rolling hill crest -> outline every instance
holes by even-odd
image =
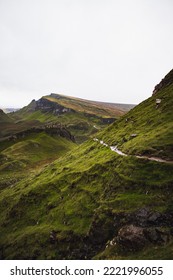
[[[11,115],[14,120],[35,121],[42,123],[59,123],[66,126],[67,129],[75,136],[76,142],[81,143],[89,138],[90,135],[105,127],[107,125],[111,123],[131,109],[134,105],[119,104],[99,102],[95,101],[91,101],[78,98],[70,97],[58,94],[53,94],[46,96],[44,96],[37,101],[33,100],[29,105],[16,112]]]

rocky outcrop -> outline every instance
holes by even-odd
[[[168,243],[170,240],[170,231],[162,228],[146,228],[148,229],[144,229],[143,232],[146,239],[150,242],[157,245],[162,245]]]
[[[173,82],[173,69],[163,78],[165,79],[162,79],[160,83],[156,85],[153,91],[153,95],[154,95],[159,91],[164,88],[172,84]]]
[[[59,115],[67,112],[71,112],[72,110],[73,109],[66,108],[63,106],[55,102],[50,101],[47,99],[43,97],[42,98],[37,101],[36,100],[36,105],[35,110],[41,110],[43,112],[50,112],[56,115]]]
[[[160,224],[161,219],[162,215],[161,213],[152,211],[150,208],[145,207],[135,211],[132,215],[132,221],[135,225],[144,227],[151,226],[151,225],[156,226]]]
[[[147,241],[145,236],[144,233],[144,229],[141,227],[137,227],[133,225],[128,225],[121,228],[118,233],[117,240],[118,245],[125,251],[135,251],[140,250],[145,246]]]
[[[127,251],[131,251],[136,252],[134,251],[139,251],[145,247],[147,245],[152,244],[159,245],[163,245],[169,242],[170,240],[171,235],[169,230],[166,230],[162,228],[154,228],[156,227],[148,228],[138,227],[131,224],[123,227],[119,230],[118,235],[116,239],[117,244],[120,248],[122,250],[126,252]]]
[[[21,131],[12,135],[11,135],[4,140],[14,140],[21,139],[31,134],[32,133],[38,133],[45,132],[50,135],[52,136],[57,135],[65,138],[71,141],[75,142],[75,138],[74,137],[66,128],[59,124],[48,124],[46,125],[37,127],[33,127],[29,129]]]
[[[162,213],[152,210],[148,207],[145,207],[133,212],[129,213],[121,212],[113,214],[110,210],[100,215],[95,215],[90,227],[87,237],[90,245],[93,252],[97,252],[103,248],[110,246],[116,246],[123,252],[134,252],[142,250],[145,246],[156,245],[163,245],[169,242],[173,234],[173,230],[171,233],[171,228],[173,228],[173,212],[168,212]]]

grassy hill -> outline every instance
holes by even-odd
[[[52,95],[43,97],[37,101],[33,100],[29,105],[17,111],[7,115],[2,111],[0,111],[0,153],[1,165],[0,169],[1,181],[1,186],[8,186],[12,181],[15,182],[27,176],[29,172],[34,172],[43,167],[45,163],[49,163],[63,155],[76,146],[75,142],[79,143],[88,139],[89,135],[104,127],[114,120],[117,116],[122,114],[129,109],[132,105],[123,105],[90,101],[54,94],[50,94]],[[55,132],[52,136],[52,130],[48,132],[46,128],[54,127]],[[69,135],[71,131],[71,137]]]
[[[0,109],[0,124],[5,123],[9,123],[14,121],[8,116],[8,115],[3,112],[4,111]]]
[[[16,121],[38,121],[41,123],[60,123],[66,126],[68,129],[75,137],[76,142],[81,143],[86,140],[92,134],[103,128],[114,121],[133,107],[133,105],[119,104],[108,103],[92,101],[56,94],[51,94],[43,97],[37,101],[33,100],[29,105],[16,112],[11,114],[11,117]]]
[[[169,160],[173,160],[173,116],[172,112],[173,104],[173,69],[162,81],[163,86],[159,88],[159,90],[148,99],[143,102],[130,111],[127,115],[123,116],[120,121],[114,123],[110,126],[104,132],[99,134],[98,137],[102,139],[107,143],[113,146],[117,145],[116,146],[124,152],[130,154],[135,154],[153,156],[164,158]],[[156,104],[158,99],[161,103]]]
[[[173,188],[173,164],[153,161],[136,157],[135,154],[145,154],[149,156],[153,155],[167,159],[172,159],[172,142],[170,138],[170,128],[173,121],[172,100],[172,82],[162,88],[150,98],[139,105],[105,130],[95,136],[111,145],[115,145],[132,155],[122,156],[112,151],[108,146],[102,146],[99,141],[91,139],[55,161],[37,173],[8,187],[1,189],[0,196],[0,224],[1,228],[0,243],[1,259],[145,259],[173,259]],[[156,99],[161,99],[161,103],[156,107]],[[123,136],[126,140],[122,141]]]
[[[46,127],[42,126],[44,127],[26,129],[16,133],[8,137],[2,138],[0,140],[0,179],[1,177],[0,186],[1,189],[5,187],[10,186],[23,178],[35,173],[42,168],[47,164],[53,161],[66,153],[76,147],[76,144],[74,143],[74,139],[71,135],[65,128],[61,127]]]
[[[46,164],[58,158],[76,146],[75,142],[79,143],[85,141],[90,135],[114,120],[116,115],[117,116],[122,114],[132,106],[130,105],[118,105],[107,103],[97,102],[84,100],[77,98],[63,96],[61,95],[51,94],[50,96],[46,96],[37,101],[33,100],[29,105],[17,111],[7,115],[2,111],[0,111],[0,155],[1,165],[0,170],[1,180],[0,187],[10,185],[10,183],[20,180],[32,172],[32,173],[41,168]],[[47,129],[51,127],[54,129]]]
[[[102,117],[105,118],[115,117],[123,115],[125,111],[126,112],[133,107],[133,105],[119,104],[110,103],[94,101],[87,100],[68,96],[57,94],[52,94],[48,96],[43,97],[50,101],[57,103],[66,108],[68,108],[72,110],[89,114]]]
[[[3,134],[3,130],[7,129],[7,127],[8,127],[12,125],[13,125],[14,122],[12,118],[11,118],[5,113],[4,112],[4,111],[0,109],[0,138]]]
[[[11,116],[13,115],[4,113],[4,111],[0,109],[0,141],[5,137],[7,137],[11,135],[13,135],[21,131],[23,131],[34,126],[40,126],[40,122],[36,120],[23,121],[20,119],[16,120]]]

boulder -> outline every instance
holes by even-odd
[[[133,218],[133,224],[137,225],[138,226],[146,227],[154,226],[158,226],[162,225],[163,216],[164,215],[156,211],[152,211],[150,208],[144,207],[135,212]]]
[[[142,227],[138,227],[131,224],[132,225],[127,225],[121,228],[118,233],[117,239],[117,243],[121,248],[124,251],[136,251],[140,250],[145,246],[147,241],[144,235],[144,231]]]
[[[142,208],[138,210],[132,215],[133,217],[133,218],[135,225],[140,226],[146,226],[147,224],[148,218],[151,214],[151,210],[149,208],[145,207],[143,208]]]
[[[150,214],[148,218],[148,223],[153,224],[155,224],[155,226],[158,222],[159,224],[159,219],[160,219],[162,215],[158,212],[153,212],[152,214],[151,212],[151,216]]]
[[[170,239],[170,232],[166,230],[159,228],[147,228],[149,229],[144,229],[144,231],[143,231],[145,236],[147,240],[154,244],[161,245],[168,243]]]

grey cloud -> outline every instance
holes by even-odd
[[[0,7],[0,107],[12,106],[16,107],[26,105],[30,100],[52,92],[59,92],[84,98],[106,101],[126,103],[137,103],[150,96],[153,88],[172,67],[173,55],[172,51],[173,47],[172,32],[173,20],[172,16],[173,8],[173,2],[169,0],[120,0],[49,0],[0,0]]]

